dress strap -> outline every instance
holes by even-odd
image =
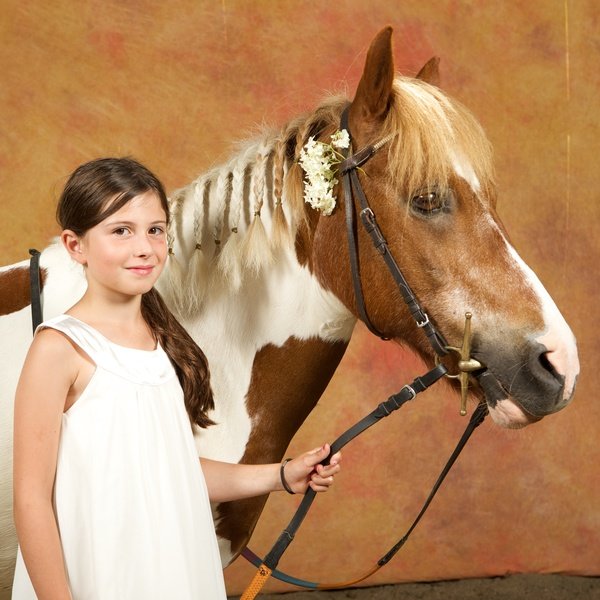
[[[96,366],[132,381],[157,385],[176,377],[175,371],[168,357],[160,345],[154,351],[148,351],[122,346],[111,341],[96,329],[84,322],[70,315],[64,314],[48,320],[39,325],[36,332],[44,328],[51,328],[63,333],[89,356]]]

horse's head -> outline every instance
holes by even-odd
[[[368,52],[364,72],[349,110],[349,128],[354,152],[388,138],[386,145],[361,166],[358,178],[395,259],[428,316],[452,346],[460,346],[465,312],[473,313],[472,355],[486,367],[475,375],[479,381],[478,394],[485,395],[493,420],[506,427],[521,427],[565,407],[572,398],[579,369],[575,338],[543,285],[515,251],[496,212],[496,199],[489,145],[478,123],[464,108],[437,89],[437,60],[430,61],[415,79],[394,77],[390,27],[377,35]],[[386,265],[359,223],[357,230],[360,275],[367,314],[374,327],[387,337],[409,345],[430,363],[435,358],[424,334],[416,325]],[[337,294],[352,312],[359,315],[351,277],[345,230],[342,185],[337,185],[337,208],[328,216],[311,211],[313,222],[312,264],[322,283]],[[331,124],[316,132],[321,140],[328,142],[334,129]]]

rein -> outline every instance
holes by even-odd
[[[466,428],[454,450],[442,470],[416,518],[402,537],[379,559],[375,565],[358,577],[350,581],[330,583],[319,583],[297,578],[276,569],[279,560],[290,544],[316,496],[316,492],[309,488],[295,514],[263,561],[248,546],[241,552],[242,556],[259,569],[253,579],[239,600],[251,600],[256,597],[270,576],[274,577],[286,583],[311,589],[339,589],[353,586],[371,576],[390,561],[403,546],[423,516],[472,433],[483,421],[487,414],[487,405],[482,401],[473,413]],[[414,398],[410,391],[411,386],[406,386],[397,394],[390,397],[386,402],[382,403],[371,413],[365,417],[331,444],[332,455],[369,427],[399,408],[406,402]],[[415,382],[431,375],[435,384],[446,372],[442,369],[437,373],[433,373],[440,365]]]
[[[384,340],[390,340],[376,328],[368,316],[360,276],[360,266],[356,226],[354,194],[358,199],[360,219],[374,246],[385,262],[417,326],[423,330],[436,356],[436,367],[407,385],[336,439],[331,445],[330,457],[364,431],[399,408],[445,376],[459,379],[461,386],[461,414],[466,414],[466,403],[469,373],[483,369],[483,365],[470,356],[470,313],[466,314],[465,328],[462,348],[450,347],[421,306],[394,258],[361,186],[357,170],[390,140],[391,136],[352,154],[349,148],[344,150],[344,159],[338,166],[343,185],[349,255],[357,310],[360,317],[372,333]],[[481,402],[474,412],[462,436],[439,476],[417,517],[404,535],[367,573],[352,581],[341,583],[315,583],[292,577],[276,569],[281,557],[293,540],[316,496],[315,492],[309,487],[292,519],[262,561],[248,547],[242,551],[242,555],[259,569],[239,600],[253,600],[259,593],[271,575],[281,580],[298,586],[316,589],[333,589],[351,586],[367,578],[387,563],[404,544],[426,511],[446,476],[473,432],[483,421],[488,412],[486,402]],[[458,374],[449,374],[447,368],[438,361],[450,352],[459,354]],[[349,106],[342,112],[340,129],[346,129],[350,135],[348,123]],[[329,464],[329,457],[321,463]]]

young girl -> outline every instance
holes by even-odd
[[[304,454],[286,464],[241,465],[198,459],[190,424],[206,427],[213,424],[207,414],[213,405],[207,361],[199,348],[173,317],[153,287],[167,259],[168,202],[162,185],[145,167],[130,159],[97,159],[78,168],[69,179],[59,202],[57,214],[62,230],[61,239],[70,256],[85,269],[88,287],[82,299],[64,314],[39,326],[23,368],[16,395],[14,450],[14,515],[20,545],[13,588],[13,599],[89,600],[213,599],[226,597],[209,501],[221,502],[269,493],[288,485],[293,492],[326,491],[339,469],[340,455],[335,455],[327,468],[319,464],[329,453],[328,445]]]

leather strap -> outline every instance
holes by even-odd
[[[30,298],[33,334],[42,321],[41,289],[39,263],[40,257],[40,252],[35,249],[29,249],[30,259]]]
[[[381,403],[370,413],[337,438],[331,445],[330,455],[321,463],[325,465],[329,463],[329,458],[353,439],[383,418],[388,416],[407,402],[415,398],[420,393],[432,385],[445,375],[447,369],[443,364],[439,364],[423,376],[416,378],[410,385],[406,385],[396,394],[389,397],[387,401]],[[275,569],[281,557],[294,538],[316,496],[316,492],[309,488],[303,498],[296,512],[288,525],[283,531],[263,561],[262,565],[271,571]]]
[[[405,543],[423,516],[461,452],[474,431],[484,420],[488,412],[486,404],[482,401],[473,413],[466,428],[449,459],[444,466],[424,504],[417,516],[407,531],[390,550],[379,559],[376,564],[358,577],[350,581],[331,583],[312,582],[294,577],[276,569],[271,570],[269,574],[280,580],[294,585],[311,589],[338,589],[353,586],[369,577],[390,561]],[[257,568],[262,564],[260,558],[249,549],[245,548],[242,552],[243,556]]]
[[[344,150],[344,158],[339,167],[343,185],[349,255],[357,310],[360,317],[372,333],[385,340],[389,339],[376,328],[368,317],[360,277],[360,268],[355,220],[354,196],[356,195],[360,209],[361,222],[377,251],[383,258],[417,326],[423,330],[434,352],[440,357],[449,353],[446,349],[447,343],[443,336],[430,321],[428,315],[422,308],[390,251],[388,244],[376,220],[375,215],[368,202],[358,178],[357,169],[371,158],[378,149],[374,146],[368,146],[354,154],[350,154],[351,147]],[[349,132],[349,106],[342,113],[340,127]]]
[[[346,156],[345,160],[340,163],[339,168],[339,173],[341,177],[350,171],[354,170],[362,165],[370,159],[375,154],[376,150],[374,146],[368,146],[350,156]],[[348,124],[344,125],[344,115],[342,115],[342,119],[341,128],[349,132]],[[348,154],[349,150],[345,153]]]
[[[447,354],[447,344],[443,336],[430,321],[428,315],[422,308],[391,253],[386,240],[376,221],[375,215],[370,207],[358,178],[357,169],[368,161],[387,140],[387,138],[373,146],[369,146],[351,155],[350,147],[343,151],[344,160],[340,163],[339,170],[343,186],[348,247],[357,311],[369,330],[383,339],[389,339],[376,328],[368,317],[361,283],[355,212],[354,193],[358,198],[361,222],[377,251],[384,259],[417,326],[424,331],[434,352],[439,356]],[[424,375],[416,378],[411,384],[406,386],[345,432],[331,444],[331,456],[365,430],[403,405],[444,376],[448,370],[442,363]],[[279,572],[275,569],[281,557],[294,538],[316,496],[315,492],[309,488],[295,514],[262,562],[249,549],[245,556],[253,563],[253,557],[257,559],[259,569],[254,579],[242,596],[240,600],[251,600],[258,594],[271,574]],[[358,580],[324,587],[338,587],[351,585],[369,576],[388,561],[401,548],[424,514],[444,479],[475,428],[482,422],[487,412],[487,406],[483,402],[474,413],[459,443],[442,471],[422,509],[408,531],[380,561],[365,576]],[[350,133],[348,123],[349,104],[342,113],[341,127]],[[301,585],[300,580],[294,580],[294,584]],[[329,464],[329,457],[321,463]]]
[[[451,455],[446,463],[419,513],[405,534],[378,562],[379,567],[385,565],[398,551],[405,543],[423,516],[436,494],[441,485],[475,429],[483,422],[488,413],[487,405],[484,401],[479,404],[473,413],[465,430]]]
[[[389,339],[376,328],[368,317],[360,277],[360,271],[357,241],[357,234],[355,222],[355,209],[352,197],[351,183],[349,177],[345,176],[342,180],[344,191],[346,224],[350,266],[351,268],[353,286],[357,310],[360,318],[372,333],[384,340]]]

